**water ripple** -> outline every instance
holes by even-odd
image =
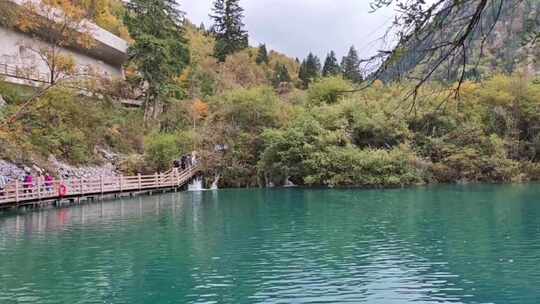
[[[329,190],[227,191],[156,196],[65,208],[7,214],[0,217],[0,303],[288,303],[479,303],[534,304],[540,297],[540,208],[538,186],[500,186],[454,187],[379,191]]]

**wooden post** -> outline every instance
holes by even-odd
[[[123,181],[123,177],[121,174],[119,177],[119,185],[120,189],[119,189],[121,193],[123,190],[123,186],[122,188]]]
[[[39,200],[41,200],[41,186],[43,185],[40,185],[40,181],[38,180],[36,184],[37,186],[38,201]]]
[[[142,174],[138,173],[138,190],[140,191],[142,187],[141,183],[142,185],[141,179],[141,175]]]
[[[158,178],[158,174],[156,171],[155,176],[155,188],[157,188],[159,184]]]
[[[15,194],[16,202],[19,202],[19,181],[17,178],[15,181]]]
[[[103,196],[104,190],[104,182],[103,175],[101,175],[100,178],[100,191]]]

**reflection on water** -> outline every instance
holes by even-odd
[[[0,303],[514,303],[527,304],[538,303],[540,280],[540,191],[538,185],[522,186],[464,186],[393,190],[235,190],[182,193],[143,197],[56,209],[0,215]]]

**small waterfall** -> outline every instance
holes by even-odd
[[[217,174],[215,177],[215,178],[212,184],[210,189],[213,190],[218,190],[218,185],[220,178],[220,174]]]
[[[197,177],[193,179],[188,186],[188,191],[201,191],[205,190],[203,187],[203,178],[201,177]]]

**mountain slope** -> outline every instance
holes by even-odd
[[[470,37],[464,43],[465,51],[451,57],[438,66],[443,50],[432,51],[439,45],[452,41],[463,26],[463,20],[473,14],[475,2],[471,2],[459,11],[449,14],[441,25],[433,21],[432,27],[428,27],[426,32],[431,31],[436,34],[421,33],[405,45],[399,45],[394,54],[386,63],[387,67],[378,78],[388,81],[396,80],[406,76],[416,79],[436,68],[432,76],[433,80],[448,82],[454,81],[460,77],[464,59],[466,60],[464,76],[468,79],[479,79],[497,73],[511,73],[517,71],[525,72],[532,76],[540,75],[540,49],[537,40],[530,39],[540,31],[540,0],[524,0],[520,2],[514,1],[502,0],[501,8],[498,12],[498,6],[500,2],[492,1],[493,5],[483,12],[480,22]]]

